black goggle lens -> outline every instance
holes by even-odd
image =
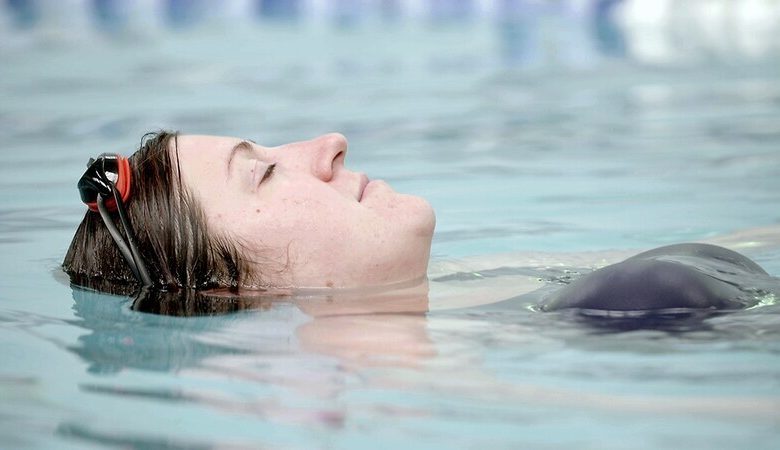
[[[96,202],[98,194],[108,197],[112,195],[112,186],[117,180],[119,176],[119,164],[117,154],[103,153],[96,159],[91,157],[88,163],[88,167],[84,174],[78,182],[78,188],[82,202],[89,204]]]

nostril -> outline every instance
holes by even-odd
[[[330,133],[322,135],[309,142],[313,151],[313,169],[316,176],[322,180],[328,182],[334,177],[334,173],[344,166],[347,150],[347,140],[341,133]]]
[[[332,166],[340,165],[338,164],[343,165],[346,157],[346,152],[342,151],[337,153],[333,159],[333,161]]]
[[[325,181],[330,181],[344,168],[345,152],[338,152],[338,153],[326,155],[322,159],[321,165],[324,172],[321,178]]]

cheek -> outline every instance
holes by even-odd
[[[412,231],[415,235],[424,236],[431,235],[435,226],[435,217],[433,209],[429,203],[424,199],[419,197],[401,194],[395,194],[387,198],[385,202],[378,204],[375,210],[389,224],[393,224],[398,232],[407,232]]]
[[[352,228],[349,223],[359,223],[354,218],[352,212],[334,204],[313,199],[291,197],[253,206],[249,211],[244,213],[239,221],[246,234],[260,240],[266,245],[281,247],[286,247],[292,243],[297,247],[323,247],[333,240],[341,241],[349,237]]]
[[[244,208],[240,204],[227,199],[225,202],[211,202],[203,205],[207,223],[215,230],[222,232],[226,232],[229,234],[235,234],[241,230],[244,226],[245,218],[246,214]]]

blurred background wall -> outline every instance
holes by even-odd
[[[577,63],[592,61],[598,56],[625,56],[647,64],[675,64],[724,59],[741,61],[777,56],[780,51],[780,0],[222,0],[4,0],[0,7],[0,48],[23,45],[34,35],[39,39],[74,40],[96,35],[118,37],[148,36],[185,29],[262,27],[281,22],[303,26],[325,25],[350,28],[392,23],[419,23],[436,26],[488,21],[494,25],[500,37],[498,51],[506,61],[522,64],[541,56]]]

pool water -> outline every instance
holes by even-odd
[[[46,3],[40,16],[6,3],[0,14],[0,448],[659,448],[774,448],[780,437],[780,309],[775,303],[670,329],[615,332],[560,314],[532,312],[533,295],[499,305],[400,314],[380,297],[363,300],[384,314],[327,314],[327,298],[311,298],[310,308],[287,302],[260,302],[256,309],[208,317],[170,317],[131,311],[130,299],[71,289],[58,267],[84,210],[74,186],[88,158],[104,151],[133,152],[143,133],[161,128],[240,136],[273,145],[339,130],[351,140],[347,164],[430,200],[437,212],[433,263],[514,252],[540,254],[565,262],[602,252],[627,253],[675,242],[705,239],[780,222],[780,69],[778,47],[727,47],[701,39],[675,53],[647,52],[647,29],[665,37],[669,27],[645,23],[640,34],[629,19],[614,22],[591,11],[560,5],[621,2],[547,2],[499,17],[463,7],[436,13],[337,9],[308,13],[294,8],[278,17],[196,16],[178,10],[124,22],[111,14],[83,14],[81,2]],[[779,245],[740,249],[774,275],[780,275]],[[515,273],[569,273],[593,267],[557,264],[530,268],[519,255]],[[763,20],[760,30],[779,30],[778,23]]]

